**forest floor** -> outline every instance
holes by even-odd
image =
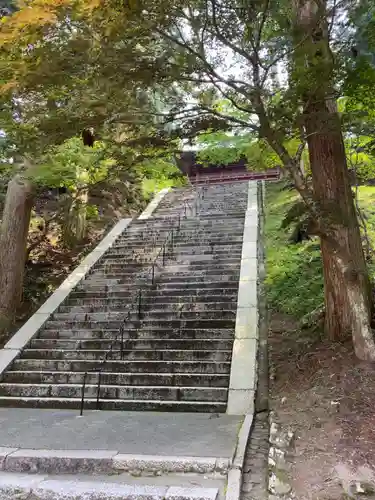
[[[345,344],[334,344],[321,340],[307,331],[303,332],[298,329],[298,322],[285,315],[275,313],[271,315],[269,338],[271,373],[271,407],[276,413],[279,421],[283,427],[291,429],[295,434],[295,453],[292,457],[290,474],[291,484],[298,500],[343,500],[349,498],[348,493],[354,481],[364,481],[375,486],[375,366],[363,363],[355,358],[350,341]]]
[[[266,223],[268,288],[270,316],[269,340],[271,381],[270,385],[271,409],[275,411],[280,425],[295,432],[295,451],[292,455],[289,474],[289,479],[298,500],[342,500],[352,498],[374,498],[375,476],[375,366],[360,362],[355,356],[350,342],[339,344],[326,341],[319,328],[301,329],[300,319],[322,303],[321,265],[316,241],[312,240],[296,245],[288,243],[289,232],[280,229],[281,220],[295,198],[294,192],[282,190],[279,184],[269,188],[266,208],[268,217]],[[366,201],[375,199],[375,188],[364,187],[360,199],[368,224],[369,233],[372,237],[374,228],[370,204]]]

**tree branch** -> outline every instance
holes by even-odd
[[[263,8],[261,20],[257,37],[255,45],[255,48],[258,55],[259,52],[262,35],[263,28],[265,24],[269,7],[270,0],[265,0]]]
[[[243,96],[247,99],[249,98],[249,92],[234,84],[237,83],[245,87],[249,87],[249,84],[240,80],[233,80],[227,79],[221,76],[212,66],[206,59],[206,58],[185,42],[181,41],[170,35],[156,28],[157,33],[171,42],[184,49],[199,59],[203,64],[207,74],[214,77],[222,83]]]
[[[216,36],[223,44],[229,48],[235,53],[241,56],[246,60],[252,64],[254,64],[254,57],[241,48],[231,42],[224,36],[221,33],[218,26],[216,11],[216,0],[210,0],[212,9],[212,21]]]
[[[210,113],[225,120],[227,120],[240,125],[244,127],[245,128],[258,132],[260,128],[255,125],[249,123],[244,120],[241,119],[230,115],[223,114],[215,110],[208,107],[205,107],[201,106],[202,109],[204,109]]]

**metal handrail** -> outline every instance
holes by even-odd
[[[100,404],[100,398],[101,380],[103,369],[110,355],[112,355],[114,345],[119,341],[119,337],[121,337],[120,344],[120,359],[123,359],[124,347],[124,326],[130,318],[133,311],[133,307],[137,302],[138,310],[138,319],[141,319],[142,309],[142,292],[143,288],[141,285],[130,307],[128,312],[123,320],[118,332],[112,341],[109,348],[101,361],[98,369],[85,371],[82,384],[81,393],[80,416],[83,415],[87,377],[89,373],[98,373],[96,401],[96,409],[99,410]],[[153,286],[155,282],[155,266],[161,254],[162,254],[163,267],[165,265],[166,253],[169,240],[171,240],[171,247],[173,251],[174,241],[175,243],[174,234],[176,227],[172,227],[172,228],[167,235],[162,246],[153,261],[149,271],[146,276],[152,275],[151,282]],[[196,191],[193,209],[193,213],[197,214],[198,209],[197,200],[201,195]],[[177,234],[180,230],[181,224],[181,215],[179,212],[178,217]],[[187,209],[188,203],[184,200],[184,218],[187,218]]]

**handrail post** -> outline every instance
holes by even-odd
[[[152,266],[152,285],[154,285],[155,277],[155,262]]]
[[[122,324],[121,333],[121,339],[120,354],[121,360],[123,359],[124,343],[124,324]]]
[[[100,398],[101,380],[102,371],[101,368],[98,372],[98,384],[97,391],[96,406],[96,410],[99,410],[100,408]]]
[[[163,249],[163,253],[162,258],[163,256],[163,262],[162,260],[163,264],[164,267],[165,263],[165,244],[164,242]]]
[[[83,415],[84,403],[85,392],[87,375],[87,370],[84,374],[82,387],[81,394],[81,401],[80,412],[80,416],[82,416]]]
[[[141,319],[141,315],[142,311],[141,312],[142,304],[142,289],[139,290],[138,299],[138,319]]]

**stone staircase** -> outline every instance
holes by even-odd
[[[84,393],[84,407],[106,409],[199,412],[226,412],[237,303],[237,297],[248,183],[237,184],[202,187],[198,197],[191,188],[173,190],[166,195],[151,218],[135,220],[96,264],[91,272],[73,291],[3,375],[0,385],[0,406],[47,408],[79,408]],[[170,240],[163,260],[161,253],[157,262],[154,285],[151,278],[151,266],[173,227],[173,247]]]

